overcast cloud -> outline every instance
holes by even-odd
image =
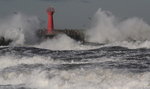
[[[150,10],[149,12],[150,4],[150,0],[0,0],[0,18],[4,18],[2,17],[7,16],[10,14],[14,12],[21,12],[25,14],[38,16],[39,18],[44,20],[46,23],[47,15],[45,11],[48,6],[53,6],[56,10],[56,12],[54,16],[55,23],[55,27],[58,28],[88,28],[90,23],[90,19],[99,8],[102,8],[103,10],[107,10],[111,12],[116,16],[123,19],[125,18],[132,17],[137,17],[142,18],[147,22],[150,24]]]

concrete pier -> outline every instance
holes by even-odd
[[[38,31],[39,37],[43,37],[41,38],[45,37],[48,38],[52,38],[57,35],[60,34],[65,34],[73,39],[77,41],[81,41],[84,42],[85,41],[85,37],[84,30],[70,29],[57,29],[53,30],[53,32],[49,34],[46,33],[46,29],[42,29]]]

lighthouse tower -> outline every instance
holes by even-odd
[[[55,11],[55,9],[51,7],[50,6],[47,10],[48,18],[48,22],[47,26],[48,24],[47,29],[47,34],[51,34],[53,32],[54,28],[53,15]]]

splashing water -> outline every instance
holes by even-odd
[[[86,32],[87,36],[87,40],[91,42],[106,43],[106,44],[97,46],[89,45],[84,45],[77,42],[65,35],[59,35],[51,39],[47,39],[40,43],[38,41],[38,37],[36,37],[36,32],[40,27],[40,22],[36,16],[29,16],[19,13],[0,21],[0,35],[8,39],[13,39],[13,43],[7,47],[0,47],[0,89],[150,89],[150,45],[150,36],[149,38],[150,30],[150,26],[145,22],[143,20],[136,17],[121,21],[109,12],[99,9],[95,15],[93,22],[93,26]]]
[[[0,36],[5,38],[8,39],[12,39],[13,41],[13,43],[11,44],[16,45],[22,45],[26,43],[29,44],[35,43],[37,40],[36,33],[36,29],[37,31],[40,27],[39,26],[39,22],[38,18],[33,16],[34,17],[27,16],[20,13],[16,13],[18,14],[15,14],[11,16],[6,19],[2,20],[2,22],[0,22],[1,23],[3,24],[0,24]]]
[[[121,21],[109,12],[108,11],[104,11],[101,9],[99,9],[95,15],[95,16],[93,20],[93,25],[91,29],[87,31],[87,34],[89,38],[88,39],[89,41],[94,42],[104,43],[120,41],[131,41],[129,40],[137,41],[141,41],[150,40],[150,26],[145,22],[141,19],[137,18],[138,17],[131,18]]]

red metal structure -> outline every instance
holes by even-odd
[[[47,34],[51,34],[53,32],[54,28],[53,15],[55,11],[55,9],[51,7],[50,6],[47,10],[48,17],[48,21]]]

